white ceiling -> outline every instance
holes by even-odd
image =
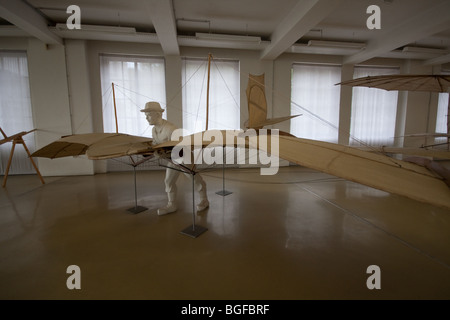
[[[342,55],[344,63],[360,63],[374,57],[389,57],[422,59],[425,63],[430,65],[450,62],[450,0],[77,0],[0,0],[0,36],[34,36],[49,44],[64,44],[64,38],[160,43],[166,55],[177,55],[181,46],[217,47],[258,50],[262,59],[274,59],[284,52]],[[81,30],[67,30],[64,26],[70,14],[66,12],[67,6],[77,4],[81,10]],[[370,15],[366,11],[370,5],[378,5],[381,10],[381,30],[369,30],[365,24]],[[239,39],[200,39],[195,33],[219,34],[245,36]],[[320,46],[308,45],[310,40],[341,42],[337,47],[328,42]],[[110,26],[107,32],[92,29],[87,25]],[[347,43],[361,43],[358,48],[347,48]],[[253,37],[260,37],[260,41],[252,41]],[[122,32],[130,29],[133,33]]]

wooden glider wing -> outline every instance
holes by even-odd
[[[412,163],[395,159],[382,155],[332,143],[304,139],[279,135],[279,157],[297,164],[381,190],[423,202],[450,209],[450,189],[441,177],[422,166]],[[270,152],[270,146],[263,151]],[[260,147],[264,149],[264,144]]]
[[[90,159],[97,160],[113,158],[130,155],[147,153],[152,151],[152,139],[150,138],[130,135],[117,133],[90,133],[88,134],[81,134],[66,136],[38,150],[32,154],[33,157],[58,158],[64,157],[86,155]]]
[[[394,159],[386,156],[352,147],[319,141],[298,138],[280,133],[278,137],[279,144],[278,157],[303,166],[378,189],[410,198],[419,201],[450,209],[450,190],[443,179],[426,168],[417,164]],[[150,145],[153,139],[122,134],[108,133],[100,133],[68,136],[60,139],[35,152],[32,156],[40,157],[55,158],[85,154],[91,159],[98,160],[136,154],[150,153],[155,150],[164,150],[168,152],[176,146],[181,147],[203,148],[210,147],[252,147],[270,153],[271,149],[270,144],[253,145],[251,139],[245,138],[245,144],[240,146],[237,142],[236,130],[209,130],[180,138],[180,141],[170,141],[154,146]],[[211,137],[222,137],[216,140]],[[267,141],[272,141],[268,136]]]
[[[450,189],[441,177],[424,167],[414,163],[394,159],[384,155],[366,151],[353,147],[313,140],[303,139],[279,133],[279,140],[278,157],[296,164],[303,166],[384,191],[403,196],[422,202],[450,209]],[[235,133],[231,131],[221,131],[223,141],[211,141],[211,139],[201,139],[205,132],[201,132],[185,137],[180,141],[171,141],[155,146],[155,149],[164,149],[168,150],[176,146],[185,147],[211,147],[232,146],[237,147]],[[246,137],[245,142],[245,147],[256,148],[266,152],[271,153],[270,143],[257,145]],[[267,137],[266,141],[270,142],[271,138]]]

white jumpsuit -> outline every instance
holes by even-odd
[[[171,140],[172,132],[177,129],[175,125],[168,121],[164,119],[161,120],[161,125],[157,126],[155,125],[152,130],[152,134],[153,140],[152,144],[154,145],[162,143]],[[176,182],[181,172],[177,170],[175,165],[169,162],[166,170],[165,183],[165,190],[168,194],[169,203],[174,202],[176,198],[177,187]],[[199,194],[200,202],[201,203],[207,200],[206,184],[200,174],[195,174],[194,179],[194,185],[196,190]],[[192,175],[185,173],[186,176],[190,179],[192,179]],[[196,208],[199,209],[205,209],[203,208]]]

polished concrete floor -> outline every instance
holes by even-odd
[[[41,185],[37,176],[10,176],[6,188],[0,189],[0,299],[149,299],[153,300],[270,299],[283,300],[314,299],[450,299],[450,214],[448,210],[413,201],[297,166],[283,167],[276,176],[261,176],[258,168],[226,169],[225,174],[225,188],[233,193],[225,197],[215,194],[223,188],[221,169],[202,173],[209,189],[210,209],[192,216],[192,192],[190,180],[182,175],[179,180],[178,212],[159,217],[155,211],[167,201],[163,183],[164,171],[137,171],[137,204],[149,209],[136,215],[126,210],[135,206],[133,172],[108,173],[92,176],[46,177],[46,185]],[[71,274],[66,271],[69,265],[79,265],[81,289],[69,290],[66,283]],[[367,272],[368,266],[378,265],[380,289],[368,289],[367,279],[375,275]],[[183,229],[192,227],[194,216],[196,224],[207,228],[206,232],[195,238],[182,234]]]

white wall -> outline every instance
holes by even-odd
[[[404,112],[404,128],[403,132],[398,132],[404,135],[421,133],[434,132],[435,127],[429,127],[429,121],[428,121],[430,113],[434,110],[435,118],[437,111],[437,100],[432,102],[432,93],[428,92],[403,92],[402,95],[406,101],[406,109]],[[433,70],[432,66],[423,66],[421,62],[408,60],[403,63],[401,71],[402,74],[432,74]],[[423,138],[411,138],[405,137],[404,139],[403,146],[408,147],[419,147],[427,142],[432,143],[431,139]]]

